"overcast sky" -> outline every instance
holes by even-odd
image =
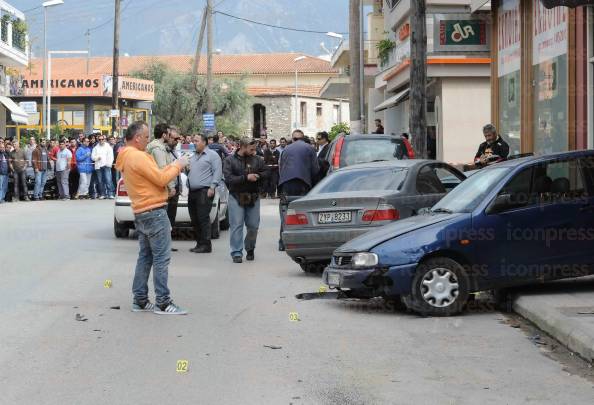
[[[199,21],[206,0],[122,0],[121,54],[128,53],[132,55],[170,54],[190,54],[194,52],[197,42]],[[319,31],[344,32],[348,30],[348,0],[215,0],[215,9],[253,20],[283,26]],[[112,53],[114,0],[64,0],[64,4],[48,8],[48,50],[87,50],[86,30],[91,28],[91,55],[108,55]],[[337,45],[338,41],[323,34],[301,33],[260,26],[232,19],[223,15],[215,14],[215,48],[219,48],[225,53],[289,51],[303,52],[314,55],[322,54],[320,43],[324,42],[327,49]],[[33,53],[38,56],[42,53],[43,33],[43,16],[42,7],[26,12]],[[23,11],[38,7],[44,0],[8,0],[11,4]]]

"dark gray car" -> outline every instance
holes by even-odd
[[[345,167],[334,172],[319,183],[306,196],[289,203],[282,238],[288,255],[301,266],[304,271],[317,271],[330,261],[333,251],[342,244],[370,230],[396,220],[417,214],[420,209],[432,206],[446,194],[465,179],[464,174],[448,164],[432,160],[416,160],[415,159],[368,163]]]

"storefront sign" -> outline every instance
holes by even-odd
[[[395,46],[393,50],[393,65],[397,67],[397,66],[401,65],[404,61],[410,59],[411,48],[410,47],[410,24],[408,21],[404,23],[397,29],[398,35]]]
[[[203,116],[204,129],[207,130],[214,130],[215,128],[215,115],[211,113],[204,113]]]
[[[52,97],[111,97],[112,93],[111,89],[112,76],[104,75],[87,75],[80,77],[52,77],[49,83]],[[126,77],[120,77],[118,82],[119,94],[119,98],[150,101],[154,100],[154,84],[152,81]],[[43,79],[37,76],[21,75],[19,76],[10,76],[10,93],[11,97],[42,97],[43,93]]]
[[[547,9],[541,4],[540,0],[533,0],[533,65],[537,65],[546,61],[567,53],[568,47],[568,9],[564,7],[559,7],[552,9]]]
[[[469,14],[434,14],[434,50],[442,52],[454,51],[458,52],[463,51],[480,51],[489,52],[489,37],[488,20],[474,17]]]
[[[484,21],[474,20],[442,20],[440,23],[440,45],[486,45],[486,24]]]
[[[109,113],[109,117],[112,118],[116,118],[120,116],[120,112],[119,109],[111,109]]]
[[[520,70],[521,64],[521,29],[520,0],[502,0],[498,9],[497,46],[498,44],[498,76],[501,77]]]

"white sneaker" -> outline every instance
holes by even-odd
[[[156,305],[155,308],[154,312],[155,314],[164,315],[185,315],[188,313],[187,310],[183,309],[180,307],[176,305],[171,301],[167,306],[167,307],[163,309]]]

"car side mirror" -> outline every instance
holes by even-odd
[[[512,195],[508,193],[504,194],[497,195],[497,196],[487,209],[486,212],[488,214],[495,214],[504,211],[512,206],[513,206],[511,196]]]

